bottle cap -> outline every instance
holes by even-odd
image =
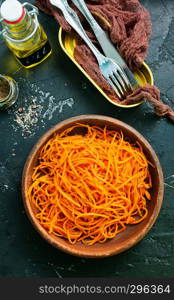
[[[5,0],[2,4],[0,10],[1,15],[5,22],[10,23],[16,23],[20,22],[24,15],[24,9],[22,5],[19,1],[15,0]]]

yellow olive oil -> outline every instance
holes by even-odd
[[[31,7],[35,9],[33,9],[31,14],[25,7],[24,10],[24,15],[19,22],[8,22],[5,20],[2,21],[3,31],[3,35],[5,42],[8,47],[13,53],[19,62],[26,68],[30,68],[35,66],[39,64],[43,61],[50,55],[52,51],[46,34],[42,26],[39,24],[36,13],[38,9],[33,6]],[[31,6],[28,2],[26,5]]]
[[[37,65],[43,61],[50,55],[52,51],[46,34],[41,26],[39,26],[36,32],[32,37],[25,41],[17,42],[17,43],[7,39],[5,41],[8,47],[13,53],[17,59],[25,68],[29,68],[33,67]]]

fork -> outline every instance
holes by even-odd
[[[95,36],[99,43],[103,51],[103,54],[108,57],[114,60],[122,69],[128,78],[131,84],[132,88],[132,90],[139,86],[139,84],[132,72],[127,65],[125,61],[120,54],[115,46],[110,39],[109,34],[101,28],[101,27],[97,22],[88,8],[86,4],[85,0],[71,0],[73,3],[78,9],[86,19],[88,22],[95,35]]]
[[[127,94],[131,89],[131,85],[126,75],[122,69],[115,61],[110,58],[107,57],[100,53],[100,52],[93,44],[86,33],[81,23],[79,18],[75,12],[69,5],[67,1],[68,0],[49,0],[51,4],[55,6],[61,10],[66,20],[72,27],[81,37],[85,42],[91,50],[95,56],[98,62],[99,68],[103,76],[111,87],[115,92],[117,96],[121,99],[127,95]]]

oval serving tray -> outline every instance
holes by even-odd
[[[64,31],[63,31],[62,27],[60,27],[58,35],[59,42],[60,44],[62,49],[66,54],[80,70],[98,90],[109,102],[116,106],[124,108],[128,108],[135,107],[141,104],[143,101],[140,102],[135,104],[129,105],[123,105],[112,100],[98,85],[90,76],[78,63],[75,59],[74,56],[74,50],[76,45],[76,41],[75,37],[72,33],[68,33]],[[154,81],[152,72],[148,66],[144,61],[140,69],[135,72],[134,71],[134,75],[141,86],[145,86],[147,84],[153,85]]]

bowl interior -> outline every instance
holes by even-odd
[[[124,123],[115,119],[108,117],[92,115],[88,116],[81,116],[72,118],[64,121],[58,124],[46,133],[33,148],[28,158],[24,168],[22,186],[23,198],[26,211],[33,225],[46,240],[54,246],[66,252],[76,255],[86,257],[103,257],[117,254],[126,250],[131,247],[144,237],[145,235],[150,229],[154,223],[159,213],[163,198],[163,176],[159,161],[154,151],[148,142],[144,138],[144,137],[131,127]],[[128,225],[126,230],[119,234],[114,238],[102,244],[98,243],[92,246],[86,246],[79,242],[78,244],[72,245],[67,241],[63,239],[47,233],[47,232],[38,222],[34,215],[34,209],[33,205],[29,200],[27,196],[27,191],[32,181],[33,168],[36,166],[39,152],[41,148],[53,135],[61,132],[77,122],[91,125],[95,125],[103,127],[107,125],[109,129],[113,129],[117,131],[122,131],[125,137],[129,138],[130,142],[138,141],[143,147],[144,152],[147,158],[155,167],[150,167],[150,171],[152,179],[151,199],[148,203],[148,217],[140,223],[135,225]]]

